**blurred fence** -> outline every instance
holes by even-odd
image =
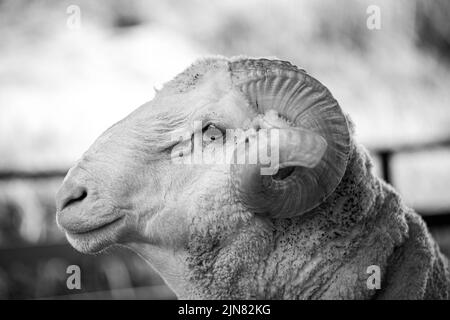
[[[109,254],[97,255],[85,255],[77,252],[68,244],[56,244],[54,245],[42,245],[29,247],[0,249],[0,268],[10,277],[12,290],[8,293],[8,298],[25,298],[62,299],[174,299],[175,297],[169,288],[163,283],[159,277],[152,276],[151,267],[145,264],[140,265],[147,269],[149,276],[139,277],[147,270],[136,270],[135,259],[141,259],[131,252],[120,250],[110,250]],[[66,283],[68,276],[66,270],[69,265],[78,265],[81,271],[82,286],[81,290],[71,290],[67,288]]]
[[[53,204],[47,204],[50,198],[53,203],[54,193],[53,188],[46,188],[47,183],[60,184],[68,170],[24,171],[8,171],[0,171],[0,182],[5,191],[16,183],[26,185],[33,189],[42,189],[40,193],[50,193],[43,203],[26,198],[35,196],[31,193],[19,193],[14,196],[22,196],[17,201],[25,203],[31,201],[32,206],[17,207],[15,203],[2,202],[0,196],[0,299],[137,299],[175,299],[174,294],[164,283],[157,273],[139,256],[127,249],[118,247],[109,249],[104,253],[99,255],[85,255],[78,252],[69,245],[64,239],[62,233],[57,230],[55,223],[55,209]],[[26,239],[26,230],[20,230],[24,220],[14,223],[9,220],[24,219],[29,219],[30,215],[45,216],[34,220],[30,223],[46,224],[40,230],[40,236]],[[66,271],[69,265],[76,265],[80,267],[81,273],[81,289],[69,290],[66,284],[69,275]]]
[[[9,276],[22,272],[27,268],[34,270],[29,276],[29,281],[35,286],[29,286],[33,293],[28,292],[29,296],[45,298],[78,299],[168,299],[176,298],[173,294],[163,283],[159,277],[140,278],[133,274],[132,261],[139,258],[132,253],[121,250],[112,250],[109,255],[87,256],[77,252],[67,244],[56,244],[54,245],[38,245],[29,247],[7,248],[0,249],[0,268]],[[450,138],[428,143],[405,145],[395,147],[371,149],[370,153],[379,159],[380,172],[383,179],[395,186],[395,181],[392,169],[392,159],[396,154],[420,152],[437,148],[450,148]],[[0,171],[0,181],[25,180],[42,180],[58,178],[62,179],[68,170],[49,170],[47,171]],[[443,210],[427,210],[423,208],[419,212],[431,229],[439,227],[450,227],[450,208]],[[66,278],[65,268],[71,264],[80,266],[83,271],[83,284],[87,285],[81,292],[75,293],[60,284],[65,284]],[[38,284],[32,282],[38,278],[33,272],[43,272],[48,275]],[[9,296],[21,298],[20,293],[9,292]],[[151,273],[151,268],[146,265],[142,273]],[[28,288],[13,288],[13,290],[26,291]],[[103,273],[99,271],[98,265],[105,267]],[[52,288],[55,284],[58,283],[57,288]]]
[[[380,159],[380,172],[383,179],[387,182],[395,186],[395,183],[392,170],[392,158],[396,155],[402,153],[408,153],[421,152],[441,148],[450,148],[450,138],[448,138],[430,142],[417,144],[407,144],[395,147],[379,148],[371,150],[371,153]],[[442,226],[450,226],[450,208],[442,210],[428,210],[425,208],[421,208],[420,212],[419,212],[429,227]]]

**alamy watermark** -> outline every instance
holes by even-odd
[[[240,129],[227,129],[223,132],[214,127],[202,133],[202,121],[195,121],[193,124],[193,131],[185,130],[176,132],[172,134],[172,142],[177,143],[171,151],[171,157],[173,162],[177,164],[201,164],[205,165],[246,164],[261,165],[260,171],[262,175],[272,175],[276,174],[279,168],[279,130],[275,128],[258,130],[251,128],[246,130]]]
[[[81,29],[81,10],[79,6],[77,5],[69,5],[66,10],[66,12],[68,15],[67,21],[66,23],[67,27],[71,30],[77,30]]]
[[[367,289],[372,290],[377,290],[381,289],[381,271],[379,266],[377,265],[371,265],[367,267],[366,272],[366,273],[370,275],[366,281]]]
[[[369,30],[380,30],[381,28],[381,10],[379,6],[375,5],[369,5],[366,10],[366,12],[368,15],[366,22],[366,25]]]
[[[70,290],[79,289],[77,290],[81,289],[81,270],[79,266],[77,265],[69,265],[66,270],[66,273],[69,274],[69,275],[66,281],[66,287]]]

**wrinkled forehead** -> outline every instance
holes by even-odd
[[[249,118],[248,110],[248,102],[245,98],[232,84],[229,63],[226,59],[206,59],[198,61],[170,81],[158,92],[153,100],[136,110],[130,117],[139,122],[152,123],[164,123],[171,124],[178,129],[191,126],[193,121],[214,122],[220,122],[227,127],[234,127],[241,124],[244,120]]]
[[[196,122],[200,121],[204,126],[209,123],[214,123],[226,129],[230,128],[245,127],[252,115],[252,111],[244,97],[232,84],[228,61],[221,59],[205,59],[197,62],[170,81],[157,93],[153,100],[141,106],[124,119],[112,127],[101,137],[98,141],[113,140],[113,137],[126,135],[128,140],[140,142],[144,141],[158,149],[167,147],[172,142],[173,134],[182,130],[189,131],[193,129]]]
[[[222,82],[230,78],[230,69],[229,62],[223,58],[205,58],[197,61],[185,70],[179,74],[172,80],[166,83],[160,93],[160,94],[169,96],[183,93],[187,93],[211,83],[215,79]]]

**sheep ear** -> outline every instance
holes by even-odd
[[[291,166],[300,166],[310,168],[314,168],[320,161],[324,155],[327,148],[327,141],[321,136],[311,131],[295,128],[290,129],[283,129],[279,130],[280,168],[283,168]]]
[[[314,168],[321,160],[324,155],[327,148],[327,143],[325,139],[318,134],[311,131],[298,128],[292,128],[274,129],[267,130],[268,136],[268,143],[270,150],[270,167],[261,167],[261,175],[273,175],[277,174],[278,170],[289,167],[299,167]],[[264,148],[267,141],[260,141],[259,148]],[[263,155],[265,150],[259,150],[259,155]]]
[[[280,118],[278,114],[275,110],[268,110],[265,115],[256,119],[255,124],[258,127],[264,129],[270,129],[270,141],[272,153],[275,151],[277,154],[271,154],[271,159],[276,159],[277,162],[271,164],[271,168],[275,169],[274,175],[280,169],[288,167],[299,167],[314,168],[320,161],[324,155],[328,145],[325,139],[320,135],[310,130],[299,127],[293,127],[286,121]]]

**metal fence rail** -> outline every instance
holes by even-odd
[[[376,156],[380,159],[380,167],[381,177],[387,182],[394,186],[395,186],[395,182],[393,181],[392,166],[392,159],[395,155],[400,154],[420,152],[442,148],[450,148],[450,138],[446,138],[442,139],[436,140],[430,142],[406,144],[400,146],[380,148],[375,148],[370,150],[370,153]],[[450,208],[442,210],[428,210],[426,209],[416,210],[430,227],[446,226],[450,226]]]
[[[381,174],[383,179],[389,183],[393,185],[391,160],[396,154],[405,153],[412,153],[417,152],[426,151],[439,148],[450,148],[450,138],[444,138],[446,139],[435,140],[431,142],[410,144],[406,144],[399,146],[394,147],[376,148],[372,149],[371,153],[379,157],[381,165]]]
[[[450,148],[450,137],[423,143],[417,143],[405,144],[393,147],[375,148],[369,149],[370,153],[380,159],[380,167],[381,177],[387,182],[395,186],[392,173],[392,158],[398,154],[411,153],[425,151],[440,148]],[[68,170],[66,169],[56,169],[52,170],[35,171],[13,170],[0,170],[0,181],[21,180],[42,180],[58,178],[62,179],[66,174]],[[428,225],[431,226],[450,225],[450,208],[443,210],[430,210],[424,209],[418,210]]]
[[[43,180],[59,178],[62,179],[66,174],[68,170],[66,169],[57,169],[55,170],[40,170],[36,171],[16,170],[0,170],[0,181],[21,180]]]

